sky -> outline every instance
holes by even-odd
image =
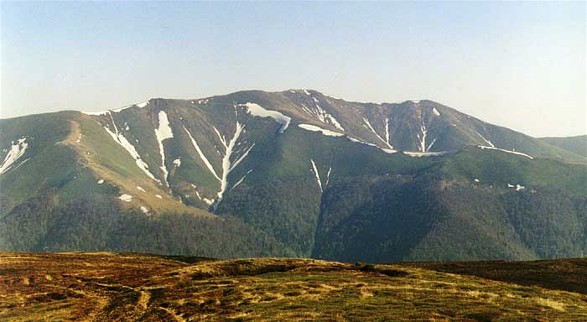
[[[0,118],[65,110],[97,111],[120,107],[155,97],[187,99],[226,94],[239,90],[258,89],[269,91],[308,88],[351,101],[372,102],[401,102],[411,99],[430,99],[484,120],[535,136],[565,136],[587,134],[587,74],[586,2],[214,2],[2,2],[0,6],[1,20],[0,46]]]

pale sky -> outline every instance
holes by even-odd
[[[1,85],[0,118],[70,109],[94,111],[120,107],[154,97],[175,98],[193,98],[224,94],[247,89],[278,91],[294,88],[310,88],[348,100],[368,102],[400,102],[410,99],[431,99],[486,121],[535,136],[565,136],[587,134],[586,72],[586,2],[304,2],[84,2],[9,2],[1,1]]]

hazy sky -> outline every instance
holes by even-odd
[[[411,99],[431,99],[487,121],[535,136],[561,136],[587,134],[586,71],[586,2],[408,2],[334,3],[330,2],[288,3],[223,2],[219,3],[96,2],[90,3],[22,3],[1,1],[1,93],[0,118],[67,109],[94,111],[120,107],[153,97],[190,98],[224,94],[243,89],[278,91],[293,88],[309,88],[349,100],[380,102],[399,102]]]

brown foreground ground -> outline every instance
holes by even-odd
[[[587,321],[587,259],[578,259],[530,262],[489,262],[421,263],[382,265],[351,264],[303,259],[259,259],[215,260],[181,257],[165,257],[134,254],[82,253],[41,254],[36,253],[0,253],[0,321],[134,321],[180,321],[221,320],[286,321],[290,320],[349,321],[451,320],[464,321]]]

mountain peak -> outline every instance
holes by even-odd
[[[385,152],[398,151],[410,152],[411,156],[435,156],[472,146],[531,156],[580,159],[579,155],[572,156],[569,152],[525,136],[511,130],[489,124],[436,102],[426,99],[405,101],[401,103],[386,103],[378,104],[355,102],[333,97],[313,89],[302,88],[275,92],[256,90],[239,91],[231,94],[190,100],[180,100],[153,98],[148,101],[102,112],[86,113],[95,116],[119,113],[127,109],[140,109],[151,106],[159,110],[168,111],[170,107],[174,107],[174,113],[184,114],[181,110],[188,106],[203,113],[221,113],[226,121],[227,111],[235,111],[239,106],[251,117],[269,117],[279,115],[276,120],[289,118],[295,126],[309,131],[313,130],[328,136],[342,136],[352,141],[380,148]],[[250,104],[255,104],[262,113],[250,113]],[[179,116],[185,120],[191,119],[192,115]],[[238,117],[238,121],[244,124],[245,120]],[[151,115],[150,119],[155,120],[155,116]]]

